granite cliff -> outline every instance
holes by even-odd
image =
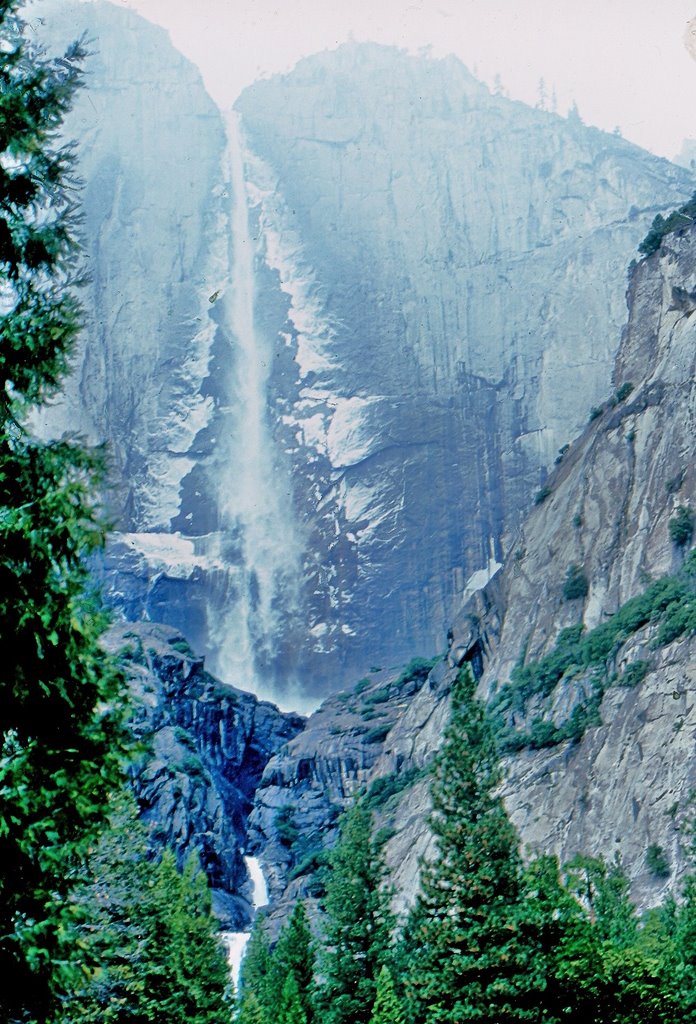
[[[225,116],[212,104],[195,69],[174,50],[164,31],[107,3],[76,4],[47,2],[45,35],[54,47],[85,29],[93,41],[86,87],[65,129],[79,138],[79,170],[86,183],[84,237],[91,279],[83,298],[92,313],[64,401],[45,418],[44,431],[78,430],[110,443],[114,466],[110,505],[118,529],[102,571],[112,602],[130,619],[164,620],[181,629],[222,679],[290,703],[320,697],[375,665],[393,665],[443,648],[448,624],[462,600],[498,566],[556,450],[577,434],[589,408],[604,394],[623,318],[624,267],[656,210],[673,206],[692,190],[692,175],[623,141],[567,119],[493,95],[457,61],[413,57],[387,47],[352,44],[301,62],[292,73],[257,83],[240,97],[237,116]]]
[[[536,504],[515,537],[506,564],[488,585],[466,602],[452,623],[447,653],[411,693],[402,695],[394,681],[370,677],[351,694],[331,698],[310,720],[305,731],[271,759],[260,784],[251,823],[278,901],[312,891],[314,863],[290,870],[277,825],[278,810],[302,791],[299,827],[321,831],[321,816],[328,822],[363,787],[388,828],[385,849],[401,908],[412,898],[417,884],[418,857],[429,852],[427,783],[422,771],[438,746],[448,711],[448,692],[459,667],[469,661],[497,720],[505,756],[504,798],[525,846],[569,858],[577,852],[621,857],[640,905],[653,905],[677,885],[684,864],[679,832],[696,779],[693,750],[696,721],[696,558],[691,551],[696,493],[694,449],[696,434],[696,227],[667,235],[657,253],[632,268],[628,293],[629,317],[614,366],[614,393],[592,411],[590,422],[558,462]],[[369,736],[360,719],[377,711],[384,715],[382,734]],[[358,721],[346,721],[347,708],[358,714]]]
[[[283,714],[274,706],[221,683],[205,671],[202,658],[195,656],[181,634],[167,626],[139,623],[113,627],[106,638],[107,649],[122,656],[133,701],[133,731],[143,750],[131,770],[133,785],[144,820],[151,826],[154,840],[173,848],[180,862],[195,848],[211,884],[215,911],[223,924],[236,932],[248,927],[252,914],[252,886],[243,857],[247,849],[247,819],[261,775],[270,757],[303,728],[304,718]]]
[[[617,137],[492,94],[455,59],[429,60],[375,45],[352,44],[302,61],[289,75],[258,82],[237,101],[247,145],[247,174],[261,242],[260,307],[275,276],[286,297],[287,321],[276,325],[266,311],[266,328],[286,335],[269,388],[280,412],[275,430],[292,463],[296,507],[310,534],[309,550],[322,556],[305,564],[313,589],[309,637],[319,665],[325,651],[333,680],[356,678],[374,664],[394,664],[442,649],[450,619],[470,591],[496,569],[558,450],[580,432],[590,407],[605,396],[625,314],[625,269],[657,206],[694,186],[691,178]]]

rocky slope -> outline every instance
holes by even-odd
[[[110,503],[120,534],[110,547],[104,576],[114,603],[130,618],[163,619],[182,630],[226,681],[289,701],[319,696],[377,664],[390,665],[443,648],[448,623],[470,587],[493,571],[557,448],[576,434],[589,406],[604,395],[623,313],[623,269],[657,208],[671,207],[693,189],[691,175],[617,138],[491,94],[455,60],[435,61],[376,46],[354,44],[301,62],[292,73],[255,84],[238,102],[241,124],[214,108],[195,69],[176,52],[162,30],[111,4],[45,0],[43,34],[53,49],[86,29],[92,41],[86,86],[65,129],[79,139],[79,170],[84,180],[84,236],[91,279],[82,297],[91,316],[64,401],[45,420],[46,432],[77,429],[109,443],[115,467]]]
[[[506,755],[504,797],[524,843],[532,849],[557,851],[564,860],[579,852],[622,857],[638,901],[649,906],[677,885],[684,864],[679,834],[696,780],[693,752],[696,720],[696,557],[686,558],[694,533],[673,527],[696,508],[696,316],[696,228],[666,236],[658,252],[632,269],[629,292],[629,319],[614,367],[615,396],[595,410],[581,437],[565,453],[516,537],[504,569],[463,607],[453,623],[447,657],[407,701],[395,698],[383,707],[393,725],[376,750],[354,738],[331,735],[342,726],[343,702],[335,698],[311,719],[306,732],[276,756],[264,772],[252,821],[263,836],[272,835],[266,853],[277,891],[293,897],[298,883],[288,884],[269,808],[283,806],[301,780],[316,819],[318,806],[341,805],[360,787],[365,785],[392,832],[385,849],[402,907],[416,891],[418,855],[428,853],[430,840],[423,821],[427,808],[427,783],[421,771],[438,745],[447,714],[449,687],[460,665],[470,662],[496,716]],[[662,869],[648,856],[651,848],[660,852]]]
[[[107,647],[114,652],[125,652],[125,663],[134,703],[134,733],[146,748],[133,770],[134,787],[144,819],[153,827],[155,840],[174,848],[180,861],[195,848],[212,886],[215,912],[226,926],[238,932],[249,926],[252,913],[252,889],[243,858],[247,845],[247,819],[261,774],[270,757],[304,727],[304,720],[297,715],[283,715],[277,708],[217,681],[204,670],[202,658],[194,656],[182,635],[170,627],[147,624],[132,624],[113,628],[107,636]]]

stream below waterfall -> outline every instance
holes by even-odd
[[[241,965],[251,932],[223,932],[222,937],[226,947],[231,976],[236,989],[238,985]],[[252,884],[252,907],[255,912],[268,904],[268,894],[266,882],[258,858],[247,856],[244,858],[249,878]]]

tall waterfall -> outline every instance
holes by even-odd
[[[234,548],[237,564],[233,576],[233,597],[214,613],[211,631],[215,653],[211,668],[225,680],[286,704],[294,683],[286,677],[279,683],[283,660],[280,637],[291,644],[292,626],[299,616],[302,549],[293,514],[288,471],[274,447],[267,406],[268,384],[273,356],[273,344],[258,331],[255,322],[255,262],[258,245],[252,234],[244,165],[244,154],[238,115],[232,112],[226,115],[228,175],[233,198],[230,213],[230,252],[231,280],[221,299],[224,331],[231,344],[229,374],[225,382],[226,402],[222,409],[228,435],[223,441],[224,463],[217,485],[221,545]]]

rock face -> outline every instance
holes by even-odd
[[[486,587],[465,604],[453,623],[447,660],[434,668],[425,684],[400,707],[376,757],[366,760],[360,746],[339,764],[330,737],[343,705],[334,698],[312,719],[303,735],[271,761],[264,774],[252,820],[264,817],[269,798],[278,807],[298,783],[300,763],[312,765],[313,799],[342,804],[357,786],[381,786],[388,799],[378,804],[393,833],[385,848],[401,908],[417,889],[418,857],[429,852],[427,781],[419,775],[438,746],[448,711],[448,693],[459,666],[469,660],[492,707],[521,664],[532,666],[558,646],[561,630],[583,623],[587,634],[610,621],[630,600],[647,591],[652,581],[668,576],[683,580],[683,600],[667,632],[660,617],[664,605],[654,600],[651,615],[635,616],[590,666],[577,659],[544,696],[537,690],[506,713],[508,727],[527,734],[537,719],[557,725],[569,722],[575,708],[594,699],[595,707],[573,738],[545,741],[537,724],[536,740],[505,760],[504,798],[525,846],[569,858],[578,852],[622,857],[639,904],[652,905],[677,886],[684,864],[679,832],[696,779],[692,748],[696,731],[696,653],[693,556],[685,561],[693,535],[675,544],[673,528],[681,509],[696,509],[696,316],[696,228],[666,236],[659,251],[632,270],[629,292],[629,319],[614,366],[615,397],[600,408],[549,478],[547,497],[533,510],[514,539],[506,565]],[[585,594],[564,596],[569,565],[576,567],[586,580]],[[660,878],[646,857],[651,846],[659,846],[671,870]],[[280,862],[271,843],[268,856],[276,872]],[[285,896],[295,895],[284,876]]]
[[[134,732],[147,751],[133,769],[135,790],[144,819],[153,826],[156,840],[174,848],[180,861],[195,848],[212,886],[215,911],[225,926],[237,931],[248,927],[252,914],[252,891],[243,857],[247,844],[247,819],[263,769],[271,756],[304,727],[304,720],[297,715],[284,715],[275,707],[218,682],[203,669],[203,658],[195,657],[181,635],[170,627],[136,623],[111,629],[106,644],[113,651],[125,651],[128,676],[134,700]]]
[[[292,702],[321,695],[377,665],[391,665],[444,648],[446,626],[472,586],[494,571],[556,449],[576,435],[590,405],[605,394],[623,313],[624,268],[655,212],[678,204],[692,189],[691,175],[617,138],[491,94],[455,60],[435,61],[372,45],[350,45],[302,62],[291,74],[255,84],[238,102],[241,125],[214,108],[197,74],[155,26],[108,4],[49,3],[45,33],[53,48],[85,30],[93,40],[86,87],[65,129],[79,138],[89,282],[83,300],[92,314],[64,401],[44,419],[46,433],[76,428],[110,444],[114,466],[111,508],[120,534],[109,548],[103,575],[115,604],[130,618],[164,619],[182,630],[224,680]]]
[[[222,211],[220,171],[225,139],[219,112],[207,95],[197,70],[172,47],[166,32],[109,3],[61,3],[46,4],[47,23],[42,29],[55,53],[83,32],[90,41],[85,84],[63,126],[66,137],[78,143],[78,172],[84,184],[80,196],[86,269],[89,279],[80,296],[89,317],[64,400],[48,416],[50,431],[79,431],[96,441],[108,441],[116,486],[108,496],[120,530],[167,531],[180,511],[180,482],[201,456],[203,430],[214,406],[204,387],[215,331],[214,308],[207,298],[223,283],[228,270],[226,238],[216,236]]]
[[[317,566],[307,565],[313,582],[311,634],[315,653],[332,652],[332,678],[354,679],[372,664],[392,664],[443,649],[446,630],[474,572],[495,569],[558,448],[578,434],[591,406],[608,393],[612,364],[625,314],[625,268],[657,207],[693,190],[691,177],[616,137],[491,94],[455,59],[427,60],[375,45],[351,44],[300,62],[290,74],[257,82],[239,100],[267,283],[260,277],[259,310],[274,276],[287,296],[286,338],[297,378],[276,373],[269,384],[282,415],[275,432],[291,457],[297,507],[310,529],[310,551],[322,553]]]
[[[305,729],[272,758],[260,781],[249,822],[250,847],[261,855],[272,902],[277,904],[300,895],[306,898],[316,894],[316,879],[312,876],[321,861],[321,852],[331,846],[337,835],[335,825],[339,813],[373,777],[375,767],[383,757],[385,739],[425,682],[433,663],[416,658],[400,675],[375,670],[353,689],[329,698],[309,720]]]

